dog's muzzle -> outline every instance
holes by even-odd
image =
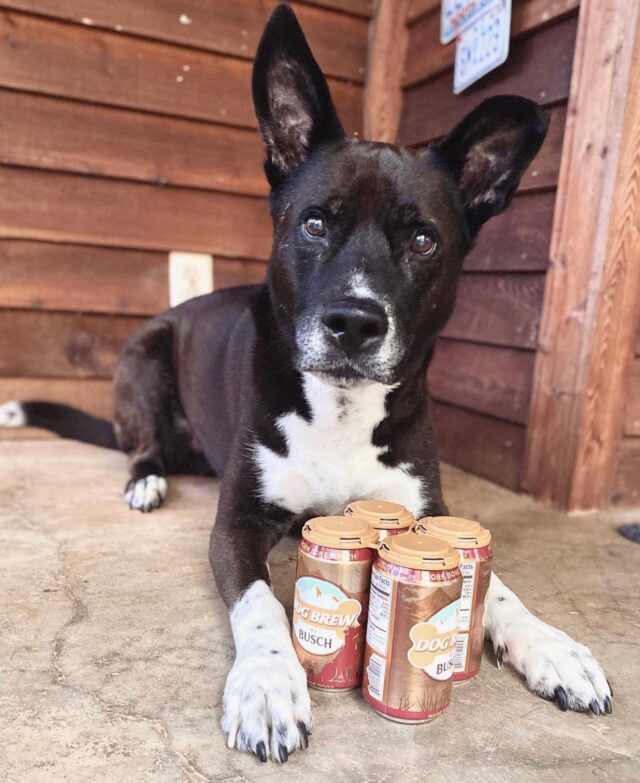
[[[299,354],[298,369],[347,380],[367,380],[385,383],[395,382],[394,371],[404,352],[399,341],[395,321],[386,308],[376,300],[367,298],[342,297],[300,316],[296,330],[296,337]]]

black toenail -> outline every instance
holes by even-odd
[[[607,684],[608,684],[611,696],[613,696],[613,689],[611,684],[609,680],[607,678]]]
[[[282,744],[279,744],[279,758],[281,763],[284,763],[288,761],[288,752],[286,746]]]
[[[612,705],[610,697],[606,696],[604,703],[605,711],[606,714],[612,714]]]
[[[594,699],[589,703],[589,707],[591,711],[594,715],[599,715],[601,711],[598,702]]]
[[[559,708],[562,712],[567,711],[568,705],[567,694],[565,690],[562,686],[558,686],[555,690],[554,695]]]
[[[267,761],[267,756],[266,747],[264,741],[260,741],[256,747],[256,754],[262,763]]]
[[[297,725],[299,730],[302,746],[304,749],[308,749],[309,744],[308,736],[309,738],[309,733],[305,724],[300,720]]]

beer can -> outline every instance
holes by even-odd
[[[292,629],[293,644],[300,662],[307,673],[308,684],[316,688],[337,691],[353,689],[361,684],[370,577],[377,534],[366,522],[357,517],[331,516],[311,519],[304,525],[298,551]]]
[[[484,626],[485,598],[490,583],[492,555],[490,532],[476,521],[453,517],[434,517],[420,520],[415,527],[416,532],[436,536],[442,539],[459,552],[461,558],[460,569],[463,581],[460,604],[453,677],[454,685],[466,681],[477,675],[480,669],[484,644]]]
[[[390,535],[407,532],[416,521],[413,515],[404,505],[382,500],[370,499],[354,501],[345,508],[345,515],[352,515],[357,516],[368,522],[378,533],[379,542]]]
[[[441,539],[410,532],[387,537],[382,543],[372,570],[369,615],[367,630],[362,690],[365,699],[380,715],[399,722],[418,723],[430,720],[443,713],[450,704],[458,607],[462,582],[458,566],[460,555]]]

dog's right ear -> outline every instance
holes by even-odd
[[[255,109],[267,153],[265,171],[272,188],[276,188],[293,170],[306,160],[313,148],[320,144],[338,141],[346,136],[338,118],[325,79],[313,56],[293,11],[287,5],[280,5],[273,12],[267,24],[258,48],[253,70],[253,97]]]

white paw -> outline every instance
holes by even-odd
[[[0,427],[24,427],[27,423],[27,419],[22,405],[16,401],[8,401],[0,406]]]
[[[562,712],[568,709],[582,711],[591,710],[595,715],[612,713],[611,699],[612,693],[604,672],[587,647],[577,642],[562,631],[545,623],[526,610],[515,607],[515,611],[506,614],[495,626],[491,635],[498,664],[509,663],[525,678],[529,688],[538,695],[556,701]]]
[[[289,628],[283,608],[277,601],[266,583],[260,581],[253,583],[230,614],[237,650],[236,659],[226,681],[223,700],[222,730],[227,734],[229,747],[256,754],[263,762],[270,756],[274,761],[287,762],[289,754],[299,748],[306,749],[312,722],[310,699],[307,688],[306,673],[298,661],[291,641]]]
[[[149,475],[144,478],[134,481],[133,479],[129,481],[125,489],[124,497],[125,501],[132,510],[139,510],[146,513],[160,506],[166,497],[167,491],[167,482],[164,477],[153,475]]]

